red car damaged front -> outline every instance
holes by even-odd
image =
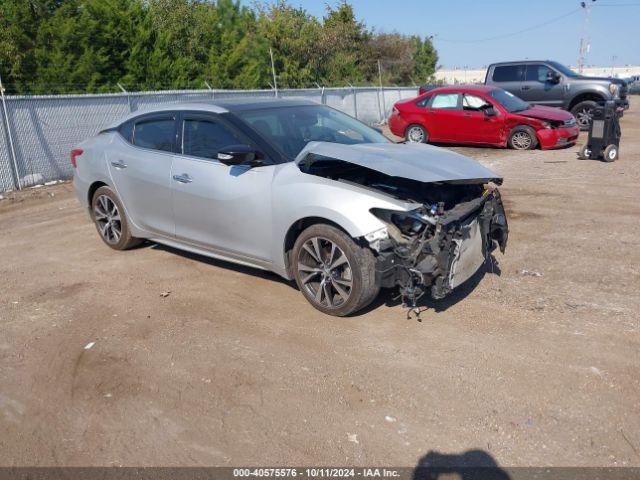
[[[506,146],[516,149],[530,149],[538,147],[544,149],[557,148],[574,144],[580,132],[571,113],[555,108],[540,106],[532,106],[506,91],[496,87],[471,86],[440,87],[432,89],[417,98],[396,103],[389,119],[390,130],[396,135],[403,136],[409,142],[421,142]]]
[[[577,140],[579,133],[579,128],[572,114],[558,108],[535,105],[526,110],[510,113],[506,120],[512,125],[529,124],[535,129],[537,138],[541,149],[549,149],[558,148],[574,144]]]

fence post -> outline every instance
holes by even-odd
[[[22,189],[15,151],[14,146],[10,123],[9,121],[8,110],[6,105],[5,90],[3,86],[1,76],[0,77],[0,94],[2,102],[7,134],[9,143],[10,150],[16,183],[18,190]]]
[[[209,90],[211,92],[211,96],[212,100],[215,99],[215,92],[212,88],[207,81],[204,81],[204,82],[206,86]]]
[[[381,108],[380,96],[380,92],[379,88],[375,87],[374,86],[372,90],[376,93],[376,99],[379,115],[379,124],[383,124],[383,114]]]
[[[321,102],[320,103],[324,105],[326,104],[325,92],[325,88],[324,86],[320,86],[319,83],[315,82],[314,82],[317,87],[320,91],[320,98]]]
[[[347,85],[350,87],[353,98],[353,100],[354,118],[358,119],[357,100],[357,95],[354,87],[351,83],[347,82]]]
[[[121,90],[121,91],[127,95],[127,98],[129,110],[131,112],[133,111],[132,108],[130,96],[129,92],[119,83],[117,83],[117,85]]]

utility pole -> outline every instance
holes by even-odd
[[[270,55],[273,78],[274,85],[273,83],[275,93],[275,97],[278,97],[278,93],[276,75],[274,61],[273,52],[271,46],[270,49]]]
[[[587,0],[580,3],[584,13],[584,18],[583,23],[582,34],[580,42],[579,54],[577,67],[578,73],[582,74],[584,69],[586,56],[589,52],[590,48],[588,33],[589,23],[591,10],[596,0],[591,0],[591,3],[587,3],[590,1]]]
[[[611,70],[611,75],[613,78],[614,74],[615,66],[615,62],[617,58],[617,55],[612,55],[611,59],[612,63]]]

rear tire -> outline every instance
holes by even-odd
[[[576,119],[576,122],[581,131],[585,131],[589,130],[594,110],[597,106],[597,102],[591,100],[587,100],[578,103],[571,109],[571,113],[573,114]]]
[[[405,138],[406,142],[411,143],[427,143],[429,138],[429,134],[423,126],[417,124],[409,125],[405,131]]]
[[[618,147],[615,145],[608,145],[604,151],[603,156],[603,160],[606,162],[614,162],[618,157]]]
[[[352,238],[337,228],[326,224],[318,224],[311,226],[302,232],[295,242],[292,255],[292,271],[298,287],[309,303],[321,312],[336,316],[345,316],[360,310],[370,304],[379,293],[380,288],[375,281],[375,257],[370,249],[357,245]]]
[[[531,150],[537,148],[538,142],[535,132],[531,127],[525,126],[518,126],[513,128],[509,136],[508,143],[510,148],[518,150]]]
[[[99,235],[105,244],[116,250],[124,250],[129,249],[141,243],[143,239],[136,238],[131,235],[130,230],[123,205],[114,191],[106,185],[97,189],[93,196],[91,204],[91,216],[94,222]]]

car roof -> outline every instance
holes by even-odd
[[[487,93],[497,88],[496,86],[476,85],[454,85],[452,86],[446,86],[434,88],[427,91],[426,93],[430,94],[439,93]]]
[[[128,120],[144,115],[159,113],[170,111],[200,111],[216,113],[224,113],[240,111],[258,110],[269,108],[278,108],[319,105],[317,102],[305,99],[290,99],[258,98],[244,97],[236,99],[199,101],[172,103],[134,111],[110,125],[109,129],[118,127]]]
[[[490,64],[490,68],[492,66],[501,66],[515,64],[521,64],[542,63],[547,63],[554,62],[551,60],[546,59],[548,60],[526,60],[508,61],[498,62]]]
[[[231,112],[238,111],[256,110],[270,108],[278,108],[304,106],[317,105],[319,103],[306,99],[284,99],[243,97],[243,98],[214,101],[210,102]]]

